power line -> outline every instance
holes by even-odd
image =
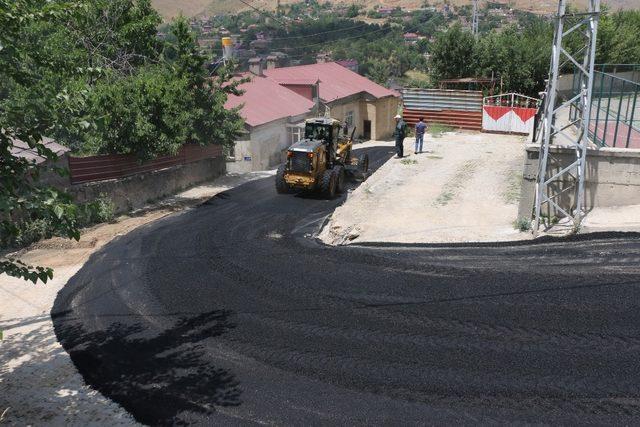
[[[301,39],[306,38],[310,38],[319,35],[332,33],[336,32],[347,31],[358,28],[368,27],[370,24],[365,23],[350,27],[324,31],[312,34],[296,36],[276,38],[271,38],[270,41],[278,40]],[[239,0],[244,4],[250,7],[256,11],[264,16],[272,18],[283,25],[287,31],[287,23],[286,23],[272,15],[252,5],[244,0]]]
[[[337,41],[347,40],[359,38],[363,37],[383,31],[388,30],[392,30],[392,28],[388,27],[382,27],[382,28],[368,32],[364,34],[348,37],[341,38],[337,40],[324,41],[302,46],[296,46],[295,49],[302,49],[306,48],[320,45]]]
[[[269,39],[273,41],[276,40],[286,40],[300,38],[306,38],[313,37],[319,35],[325,34],[342,31],[346,31],[358,28],[368,27],[370,24],[362,24],[351,27],[335,29],[333,30],[324,31],[312,34],[306,35],[294,36],[288,37],[274,38]]]
[[[248,6],[264,16],[275,20],[281,24],[285,27],[285,30],[287,24],[274,16],[272,15],[274,14],[269,14],[262,10],[254,6],[248,2],[244,0],[238,0],[242,3]]]
[[[317,43],[313,45],[303,46],[306,47],[312,46],[316,45],[327,44],[339,41],[344,40],[359,38],[364,36],[366,35],[359,35],[361,36],[356,36],[337,40],[333,40],[319,43]],[[292,58],[299,58],[308,56],[312,56],[312,54],[310,53],[303,53],[305,54],[287,55],[287,58],[291,59]],[[384,30],[385,29],[380,29],[382,30],[376,30],[376,32]],[[293,49],[300,49],[298,48],[290,48]]]

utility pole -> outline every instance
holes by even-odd
[[[478,4],[479,0],[473,0],[473,6],[472,27],[472,32],[475,37],[478,37],[478,28],[479,20],[478,13],[479,15]]]
[[[588,11],[581,13],[566,13],[567,0],[559,0],[558,10],[555,20],[555,29],[549,78],[543,100],[542,131],[538,139],[540,146],[533,231],[535,236],[539,230],[543,206],[550,212],[559,212],[573,221],[575,229],[579,226],[585,213],[585,194],[584,189],[586,156],[589,145],[589,126],[591,111],[596,41],[600,12],[600,0],[589,0]],[[572,64],[579,78],[580,91],[561,104],[558,92],[559,77],[567,64]],[[575,149],[575,159],[570,165],[549,167],[550,147],[559,138],[571,148]],[[557,118],[573,105],[576,111],[575,117],[566,124],[560,124]],[[581,43],[576,50],[569,52],[568,39],[574,32],[579,32]],[[567,209],[560,206],[560,199],[573,201],[574,206]],[[572,185],[566,184],[573,181]]]

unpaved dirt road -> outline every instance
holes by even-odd
[[[437,139],[428,134],[424,148],[426,152],[414,156],[412,138],[405,139],[405,158],[392,160],[386,164],[350,195],[346,203],[338,207],[320,236],[326,244],[349,244],[367,242],[439,243],[452,242],[511,241],[532,238],[531,233],[518,233],[513,224],[517,218],[522,178],[524,151],[523,138],[518,136],[460,132],[450,132]]]
[[[538,241],[534,243],[452,247],[329,247],[309,238],[343,199],[330,201],[319,198],[276,194],[272,178],[249,183],[218,195],[197,209],[169,217],[122,236],[98,251],[61,292],[51,313],[58,338],[88,384],[129,411],[137,421],[150,424],[321,424],[580,423],[634,424],[640,422],[640,310],[640,240],[637,235],[608,235],[577,237],[575,241]],[[388,156],[386,147],[369,150],[378,165]]]

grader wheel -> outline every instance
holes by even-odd
[[[277,193],[284,194],[291,193],[291,190],[284,178],[285,169],[287,164],[282,164],[277,169],[275,182],[276,188]]]
[[[321,190],[327,198],[332,199],[335,197],[336,193],[337,182],[336,177],[334,170],[328,169],[324,171],[321,180]]]

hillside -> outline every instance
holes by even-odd
[[[209,14],[228,13],[249,9],[250,8],[239,0],[152,0],[153,4],[166,20],[176,16],[181,12],[186,16],[194,16],[205,12]],[[557,7],[557,0],[492,0],[494,1],[509,4],[518,9],[531,11],[537,13],[554,13]],[[344,0],[333,2],[339,4],[357,4],[371,10],[375,5],[392,7],[399,6],[407,8],[418,8],[423,4],[423,0]],[[603,0],[612,10],[623,9],[636,9],[640,8],[638,0]],[[259,8],[267,10],[275,10],[277,0],[247,0],[252,4]],[[450,0],[449,4],[458,5],[471,4],[471,0]],[[588,0],[572,0],[573,4],[579,7],[585,7]],[[281,4],[297,3],[302,0],[281,0]],[[429,4],[436,5],[443,4],[444,0],[431,0]]]

